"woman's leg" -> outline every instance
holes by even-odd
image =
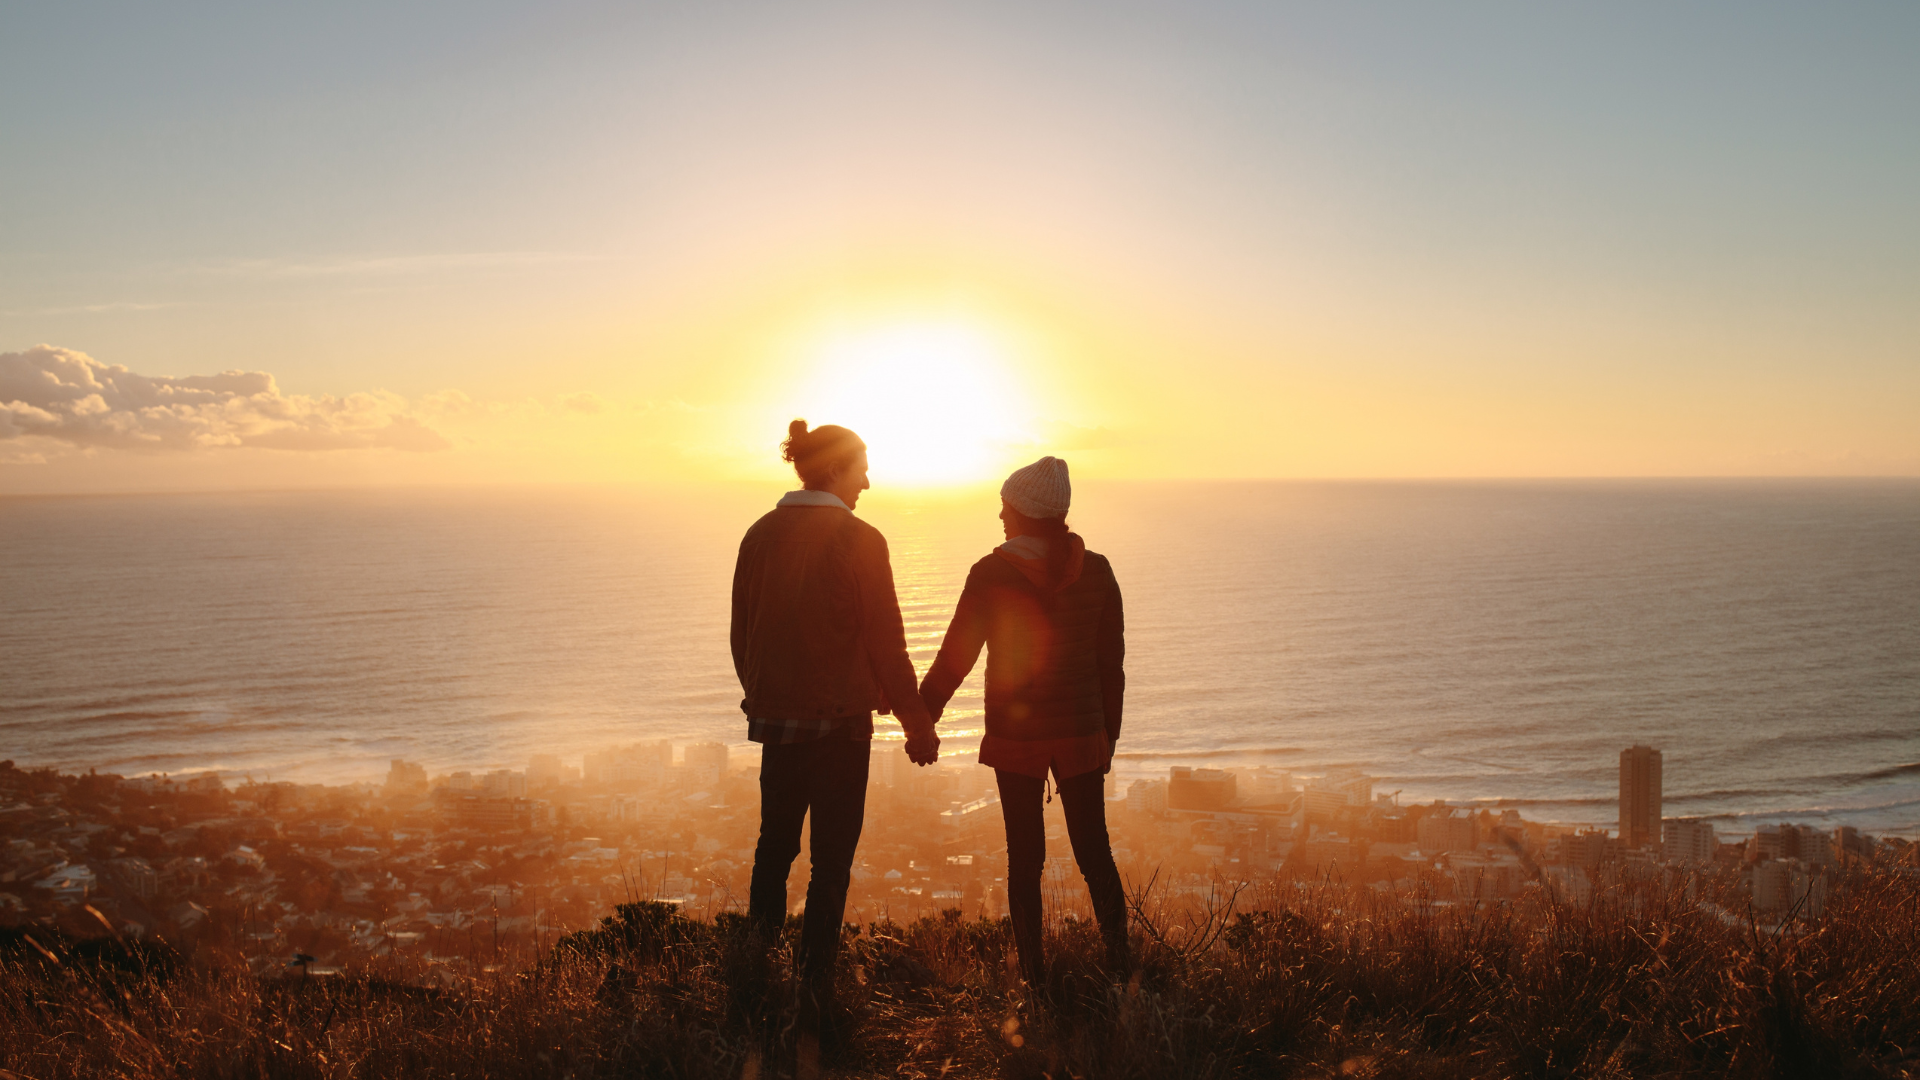
[[[1112,855],[1104,808],[1104,775],[1095,771],[1059,781],[1058,786],[1076,862],[1087,884],[1093,908],[1107,947],[1109,964],[1113,975],[1124,976],[1128,967],[1127,918],[1124,890]]]
[[[1045,829],[1042,804],[1044,780],[995,769],[1007,835],[1008,851],[1007,891],[1009,914],[1023,975],[1035,988],[1043,984],[1041,876],[1045,859]]]

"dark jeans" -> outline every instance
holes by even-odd
[[[1008,841],[1007,903],[1024,976],[1036,986],[1043,982],[1041,877],[1045,861],[1044,780],[996,769]],[[1127,920],[1124,891],[1112,854],[1105,819],[1102,773],[1093,772],[1059,781],[1056,789],[1062,802],[1074,857],[1088,886],[1094,912],[1107,946],[1109,964],[1122,976],[1127,962]]]
[[[776,940],[786,917],[786,884],[791,864],[799,852],[803,820],[811,813],[810,855],[811,873],[796,964],[808,982],[819,987],[830,980],[844,914],[853,858],[862,829],[870,756],[870,739],[833,737],[799,743],[763,746],[761,773],[761,826],[750,886],[749,921],[768,942]]]

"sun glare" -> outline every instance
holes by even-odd
[[[959,484],[991,479],[1003,467],[1016,444],[1028,441],[1029,400],[1010,372],[1010,348],[983,327],[966,322],[913,320],[886,323],[827,334],[816,347],[814,374],[798,400],[811,423],[838,423],[853,429],[867,442],[874,481],[919,486]]]

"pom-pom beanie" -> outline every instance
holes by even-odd
[[[1030,518],[1061,518],[1069,511],[1071,492],[1067,462],[1052,456],[1047,456],[1012,473],[1003,484],[1000,495],[1014,509]]]

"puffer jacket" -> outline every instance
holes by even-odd
[[[915,672],[907,653],[886,541],[879,531],[841,506],[791,505],[769,511],[750,528],[740,545],[732,589],[731,649],[744,697],[740,707],[749,717],[786,720],[843,718],[892,711],[909,727],[930,723],[915,684]]]
[[[1051,589],[997,551],[974,563],[940,650],[920,690],[925,705],[937,715],[972,668],[983,645],[989,653],[985,680],[985,728],[989,736],[1020,741],[1064,739],[1104,732],[1111,743],[1120,735],[1124,689],[1124,624],[1121,595],[1108,559],[1088,551],[1079,560],[1079,574],[1062,588]]]

